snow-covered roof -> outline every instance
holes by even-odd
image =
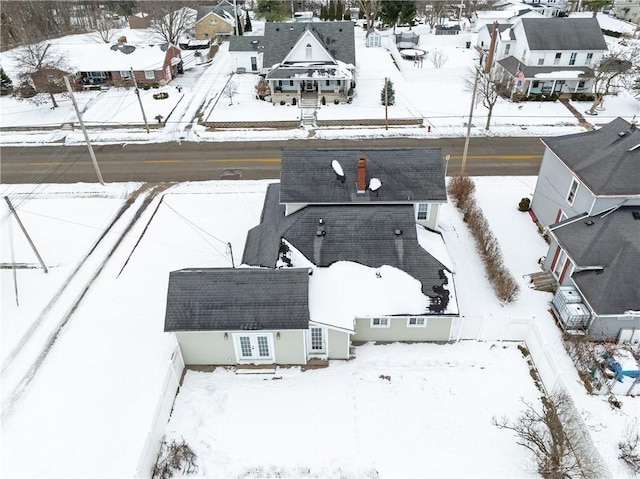
[[[616,32],[632,34],[636,31],[637,25],[629,22],[614,18],[604,13],[597,13],[596,18],[601,29]],[[570,18],[588,18],[593,17],[593,12],[574,12],[569,15]]]
[[[137,71],[144,71],[159,70],[163,68],[168,44],[144,45],[126,45],[121,46],[103,43],[101,44],[52,44],[52,49],[67,56],[68,60],[74,71],[121,71],[133,69]]]

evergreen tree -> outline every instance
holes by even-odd
[[[399,13],[399,23],[403,25],[408,25],[411,27],[415,25],[415,18],[417,14],[416,7],[414,2],[407,2],[403,3]]]
[[[8,75],[6,75],[6,74],[2,68],[0,68],[0,95],[7,95],[11,93],[13,88],[12,81]]]
[[[320,16],[321,20],[326,21],[328,18],[327,8],[324,4],[323,6],[322,4],[320,12]]]
[[[336,20],[336,9],[335,2],[334,0],[330,0],[329,2],[328,13],[328,19],[332,21]]]
[[[250,17],[248,13],[246,13],[246,19],[244,27],[244,32],[251,32],[252,30],[252,26]]]
[[[242,36],[243,34],[243,25],[241,19],[239,15],[236,15],[237,34],[238,36]],[[247,16],[248,18],[248,13]]]
[[[387,79],[381,91],[381,104],[385,105],[385,96],[387,101],[386,105],[393,105],[395,101],[395,93],[391,79]],[[386,96],[385,93],[385,86],[386,88]]]
[[[337,0],[336,5],[336,20],[342,20],[343,18],[343,5],[341,1],[339,0]]]

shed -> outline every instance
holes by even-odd
[[[380,47],[381,45],[381,37],[380,33],[376,30],[372,28],[367,31],[365,39],[365,46],[368,47]]]

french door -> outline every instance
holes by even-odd
[[[237,362],[272,362],[274,358],[273,353],[273,341],[271,333],[237,333],[233,335]]]

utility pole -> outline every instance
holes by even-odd
[[[139,90],[137,82],[133,68],[130,68],[132,76],[134,82],[135,90],[142,113],[143,118],[146,130],[148,134],[150,133],[148,124],[146,116],[141,99]]]
[[[460,172],[461,175],[465,173],[466,162],[470,137],[470,133],[474,106],[478,82],[480,74],[480,67],[476,67],[476,72],[472,96],[469,116],[468,121],[465,141],[462,160]]]
[[[384,89],[385,115],[385,130],[388,130],[388,79],[389,78],[385,77]]]
[[[237,36],[238,36],[238,31],[239,31],[237,23],[238,23],[239,16],[237,10],[236,0],[233,0],[234,14],[234,35]]]
[[[8,196],[3,196],[11,212],[15,217],[17,222],[25,236],[31,248],[35,254],[45,273],[48,273],[48,270],[38,251],[35,246],[30,237],[26,229],[20,219],[10,200]]]
[[[80,112],[72,89],[69,81],[67,76],[64,76],[63,78],[70,96],[74,108],[86,142],[89,152],[92,161],[99,181],[102,186],[104,183],[101,172],[98,165],[93,149]]]
[[[232,267],[233,268],[235,269],[235,265],[233,253],[232,246],[230,242],[228,242],[227,245],[231,257]]]

